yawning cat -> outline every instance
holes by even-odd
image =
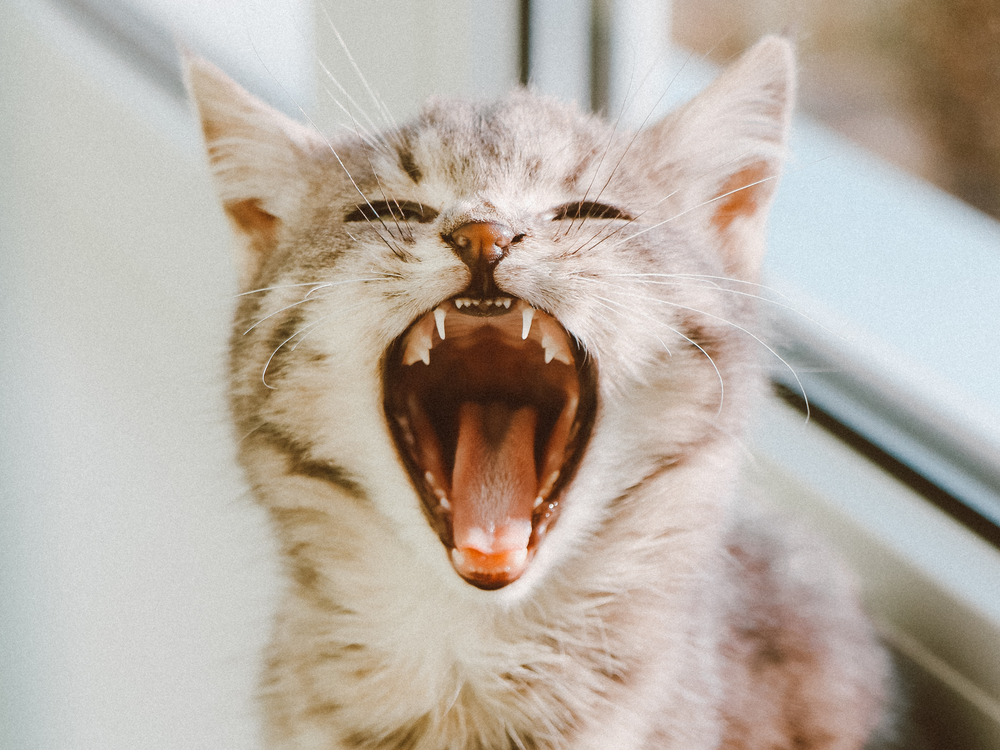
[[[197,105],[220,197],[239,239],[240,294],[231,352],[231,397],[243,465],[280,541],[289,580],[267,661],[264,700],[269,747],[303,749],[526,750],[860,748],[881,718],[885,659],[842,574],[798,536],[747,510],[737,493],[744,423],[764,379],[753,322],[765,220],[781,167],[793,98],[793,54],[785,40],[763,40],[697,98],[656,125],[628,134],[562,103],[519,90],[496,102],[433,101],[408,125],[327,139],[254,99],[201,58],[187,59],[188,86]]]

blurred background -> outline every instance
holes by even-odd
[[[994,0],[847,0],[835,5],[817,0],[674,0],[674,36],[677,43],[721,63],[767,32],[782,28],[798,40],[802,61],[800,100],[802,110],[896,165],[935,184],[994,217],[1000,217],[1000,5]]]

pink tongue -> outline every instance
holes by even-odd
[[[491,574],[516,573],[511,567],[522,567],[532,530],[531,519],[535,497],[538,490],[534,453],[537,411],[529,406],[513,409],[502,403],[465,402],[460,407],[458,419],[458,437],[451,496],[454,543],[462,563],[455,562],[473,573]]]

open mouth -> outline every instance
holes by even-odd
[[[425,505],[429,520],[449,553],[454,569],[468,582],[482,589],[498,589],[518,579],[525,570],[560,512],[560,495],[578,466],[593,425],[596,400],[596,368],[553,317],[519,299],[503,296],[479,301],[461,297],[450,299],[419,319],[390,347],[385,363],[385,409],[397,448]]]

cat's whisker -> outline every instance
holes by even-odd
[[[319,54],[314,50],[312,54],[314,61],[351,105],[361,113],[374,133],[364,129],[367,137],[367,142],[373,142],[382,137],[379,126],[375,123],[364,109],[356,101],[328,68]],[[323,90],[343,113],[354,119],[353,115],[325,84]],[[310,48],[315,47],[302,30],[299,24],[295,22],[294,27],[303,44],[304,48]],[[245,23],[246,28],[250,26]]]
[[[670,217],[627,236],[614,246],[615,247],[630,241],[635,238],[671,222],[691,212],[740,192],[764,183],[778,179],[781,175],[771,175],[729,191],[697,204],[677,213]]]
[[[336,36],[339,44],[351,66],[376,108],[391,128],[395,130],[397,126],[390,112],[381,99],[372,88],[354,59],[324,4],[320,3],[319,5],[330,28]]]
[[[782,176],[796,172],[826,160],[831,157],[824,157],[800,166],[793,170],[788,170],[765,177],[709,199],[682,211],[662,221],[647,227],[623,239],[617,246],[647,232],[671,222],[686,214],[740,192],[754,187],[763,183],[780,179]],[[736,157],[726,164],[730,164],[743,157]],[[702,177],[712,173],[708,171]]]
[[[635,299],[656,304],[662,304],[689,311],[716,320],[749,336],[763,347],[787,369],[792,376],[804,400],[807,420],[810,415],[810,407],[807,394],[801,379],[793,366],[759,336],[737,323],[717,315],[670,300],[633,293],[629,295]],[[640,310],[635,309],[636,314],[642,314]]]
[[[247,330],[243,332],[244,337],[260,325],[269,319],[283,312],[308,302],[317,300],[330,295],[323,295],[319,297],[311,297],[307,294],[304,298],[294,303],[290,304],[275,311],[258,320],[250,326]]]
[[[368,151],[365,147],[364,152],[378,189],[384,201],[388,207],[390,215],[401,237],[406,238],[406,234],[391,206],[390,201],[386,193],[372,161]],[[405,254],[401,247],[395,254],[402,260],[406,260]],[[403,218],[403,211],[400,209],[400,218]],[[399,206],[394,198],[392,202],[396,203],[397,209]],[[410,232],[410,239],[412,242],[412,232]],[[404,219],[404,226],[408,226]]]
[[[325,283],[308,291],[305,296],[305,298],[303,301],[310,299],[313,293],[320,289],[327,288],[334,285],[331,283]]]
[[[717,281],[710,278],[699,278],[695,275],[667,274],[655,274],[663,279],[648,278],[646,274],[608,274],[612,278],[633,278],[639,283],[657,284],[700,289],[708,288],[723,291],[729,290]],[[671,281],[662,280],[667,278]],[[716,277],[721,279],[724,277]]]
[[[633,223],[637,222],[641,217],[653,210],[666,201],[680,192],[680,187],[663,196],[645,210],[636,215],[632,220],[616,229],[616,230],[607,236],[602,238],[589,247],[584,248],[584,250],[590,250],[601,244],[615,234],[625,229]],[[743,156],[739,156],[713,169],[703,173],[699,176],[699,180],[713,173],[724,169]],[[623,242],[624,242],[641,233],[641,232],[624,237]]]
[[[597,233],[580,248],[578,252],[588,251],[593,249],[619,232],[621,232],[633,223],[637,222],[641,217],[653,210],[664,202],[680,192],[680,187],[663,196],[645,210],[633,217],[626,223],[620,226],[606,236],[591,245],[587,245],[600,233]],[[701,174],[698,179],[704,178],[716,171],[719,171],[725,168],[731,163],[743,157],[739,156],[720,166]],[[637,236],[634,234],[627,237],[622,241],[627,241],[632,237]]]
[[[606,227],[600,228],[596,231],[583,243],[574,250],[573,254],[585,252],[592,250],[601,244],[626,228],[636,221],[638,217],[633,217],[601,237],[601,233]]]
[[[379,220],[385,230],[392,236],[379,215],[374,209],[352,175],[329,138],[324,138],[323,140],[354,188]],[[336,28],[333,24],[325,8],[323,8],[324,13],[352,65],[355,69],[369,93],[374,99],[374,94],[368,86],[367,82],[361,74]],[[266,69],[273,79],[282,89],[303,116],[313,127],[316,132],[320,131],[316,124],[302,106],[292,97],[284,86],[265,65]],[[405,260],[402,249],[396,247],[376,230],[377,234],[394,254]],[[263,61],[252,40],[248,38],[250,44],[262,65],[264,65]],[[370,219],[364,217],[371,223]]]
[[[605,191],[611,183],[618,170],[642,131],[642,128],[651,115],[653,110],[647,115],[639,129],[636,130],[620,155],[619,158],[601,189],[594,199],[594,202],[599,202]],[[659,104],[666,92],[665,90],[653,109]],[[614,139],[614,132],[610,138]],[[637,90],[636,96],[639,94]]]
[[[352,130],[341,122],[341,127],[354,133],[366,144],[371,144],[375,142],[370,131],[358,125],[353,112],[346,107],[333,93],[328,87],[323,86],[323,91],[344,115],[350,118],[354,122],[356,127]]]
[[[698,280],[692,279],[688,280],[682,279],[670,281],[651,279],[637,279],[637,283],[648,285],[695,288],[711,288],[722,293],[745,297],[763,302],[801,315],[800,311],[789,305],[762,295],[735,289],[728,289],[717,283],[706,280],[706,284],[690,283]]]
[[[721,413],[724,404],[725,394],[725,386],[722,374],[711,355],[698,343],[680,331],[674,328],[665,322],[654,317],[642,310],[608,298],[596,296],[596,298],[621,307],[633,314],[638,315],[666,328],[698,349],[706,358],[713,368],[719,381],[720,391],[719,405],[717,413]],[[668,354],[672,355],[667,348]]]
[[[260,293],[283,289],[307,286],[324,286],[331,283],[331,282],[303,282],[299,283],[274,285],[246,291],[232,296],[239,297]],[[333,283],[349,283],[354,280],[350,280],[345,282],[332,282]]]
[[[368,137],[369,142],[381,142],[388,145],[378,126],[367,113],[356,101],[328,68],[319,56],[314,54],[316,61],[329,80],[346,99],[349,104],[362,115],[375,134],[374,139],[368,129],[363,129]],[[325,85],[324,90],[331,99],[344,114],[349,116],[357,128],[357,122],[353,112],[340,101]]]
[[[358,308],[363,306],[359,304],[346,308],[339,309],[327,314],[299,329],[279,344],[271,354],[266,361],[261,374],[261,381],[265,387],[271,390],[277,389],[266,382],[267,371],[271,363],[280,350],[293,339],[302,334],[304,338],[311,333],[324,322],[330,318]],[[301,342],[301,340],[292,347],[292,351]]]
[[[683,71],[692,58],[694,53],[691,52],[664,88],[658,99],[648,110],[642,122],[633,134],[607,179],[598,194],[594,199],[595,203],[599,201],[604,192],[610,184],[621,165],[637,139],[644,131],[649,120],[656,111],[678,77]],[[628,105],[629,107],[634,102],[645,83],[656,66],[655,62],[647,72]],[[658,201],[650,208],[654,208],[668,198],[678,191],[674,191]],[[626,108],[625,102],[623,102],[623,107],[618,119],[620,121]],[[626,92],[625,101],[628,101],[628,92],[631,88],[631,78],[629,86]],[[609,148],[614,139],[614,130],[609,139]],[[588,186],[588,190],[581,201],[581,206],[590,190]],[[588,244],[594,239],[593,237],[584,244]],[[618,120],[614,126],[617,128]],[[593,187],[593,179],[590,186]],[[603,240],[595,244],[600,244]],[[638,218],[640,217],[635,217],[633,221]]]
[[[302,299],[279,309],[258,320],[245,331],[242,335],[246,335],[263,323],[269,319],[287,310],[310,301],[322,299],[331,295],[332,291],[317,297],[311,296],[314,292],[320,289],[338,286],[345,284],[349,284],[383,280],[380,278],[357,278],[333,282],[281,285],[272,289],[288,288],[303,286],[314,286],[314,288],[308,291]],[[266,290],[255,290],[257,291],[268,291]]]
[[[679,192],[680,187],[663,196],[653,204],[629,219],[629,220],[604,237],[600,239],[592,245],[587,244],[594,240],[601,232],[597,232],[580,247],[574,252],[581,252],[591,250],[637,221],[643,216],[653,210],[667,200],[668,200]],[[702,174],[700,177],[704,177],[719,169],[717,168]],[[631,237],[636,235],[631,235],[623,240],[626,241]]]
[[[258,425],[254,427],[237,440],[237,445],[240,445],[255,433],[267,424],[267,420],[262,420]]]
[[[638,283],[671,286],[685,286],[682,280],[687,279],[694,281],[702,278],[711,283],[711,288],[723,293],[751,298],[788,311],[826,332],[836,336],[840,335],[796,307],[790,299],[779,291],[762,284],[727,277],[691,274],[647,274],[651,276],[676,276],[680,280],[673,282],[642,278],[643,274],[609,274],[610,277],[636,277]],[[755,287],[774,294],[788,301],[787,304],[761,294],[755,294],[734,289],[728,289],[714,280],[743,284]]]
[[[305,339],[319,328],[320,324],[332,317],[346,313],[364,306],[361,304],[357,304],[346,308],[342,308],[323,316],[300,329],[296,334],[302,334],[301,338],[293,344],[290,350],[294,351]]]
[[[412,242],[414,238],[412,229],[406,219],[403,211],[394,195],[390,197],[387,195],[373,163],[369,151],[365,147],[364,152],[379,191],[384,201],[389,208],[391,218],[392,218],[401,237],[405,240]],[[398,251],[394,253],[400,260],[408,260],[409,254],[402,248],[398,248]],[[397,219],[396,214],[392,209],[391,204],[395,204],[399,212],[399,219]],[[403,224],[400,226],[400,219],[403,219]]]
[[[636,310],[621,303],[614,302],[605,298],[597,297],[598,302],[604,307],[614,312],[621,312],[610,305],[613,304],[630,312],[642,315],[641,311]],[[673,352],[667,343],[656,333],[650,333],[653,337],[661,346],[668,356],[673,357]],[[647,315],[647,317],[658,325],[665,327],[672,333],[687,338],[677,330],[662,321],[656,320]],[[690,342],[696,346],[698,345],[693,342]],[[710,356],[708,360],[712,361]],[[714,367],[714,361],[712,363]]]
[[[362,211],[362,215],[366,222],[376,235],[389,249],[392,254],[401,260],[407,260],[408,254],[401,248],[396,245],[394,241],[390,242],[390,239],[394,240],[390,228],[386,225],[379,212],[376,211],[366,196],[358,189],[367,206],[375,216],[378,222],[388,235],[388,239],[379,231],[379,227]],[[353,177],[351,180],[354,183]]]
[[[622,120],[626,105],[626,101],[623,100],[621,108],[614,124],[606,146],[600,160],[596,166],[589,185],[578,205],[577,215],[581,215],[583,205],[595,183],[605,159],[614,143],[617,130]],[[572,217],[568,227],[563,233],[563,237],[567,236],[572,229],[577,217]],[[628,88],[625,93],[627,99]],[[630,78],[629,89],[632,82]]]

